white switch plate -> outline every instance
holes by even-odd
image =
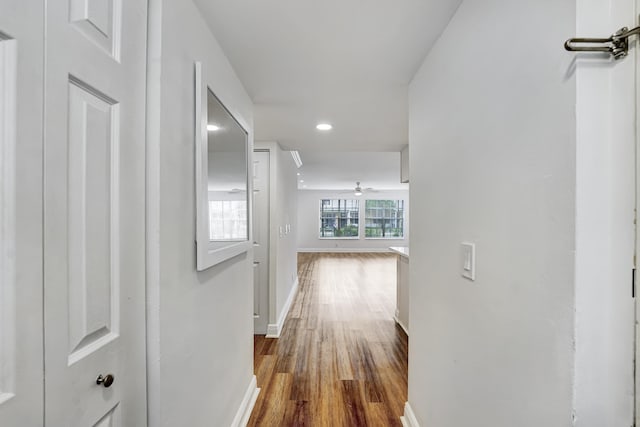
[[[475,243],[463,242],[461,244],[461,272],[462,276],[469,279],[473,281],[475,280]]]

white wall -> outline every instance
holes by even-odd
[[[298,195],[296,174],[297,168],[290,153],[277,149],[277,167],[276,208],[275,212],[278,225],[278,233],[280,226],[284,228],[285,235],[279,235],[276,259],[277,265],[277,286],[274,316],[270,320],[270,324],[278,321],[282,316],[294,285],[297,285],[297,238],[298,230],[297,201]],[[286,225],[289,225],[289,232],[286,231]]]
[[[268,330],[276,336],[279,332],[273,332],[280,329],[288,308],[287,304],[290,300],[297,284],[297,259],[298,211],[297,168],[290,152],[283,150],[277,142],[261,142],[256,144],[254,148],[270,150],[270,260],[269,323]]]
[[[212,83],[212,89],[233,113],[240,115],[245,122],[252,123],[252,103],[222,51],[192,2],[188,0],[163,0],[150,3],[149,135],[148,270],[149,328],[149,424],[153,426],[178,426],[231,425],[253,376],[252,253],[238,256],[202,272],[196,272],[195,241],[194,104],[194,61],[202,61],[204,79]]]
[[[298,190],[298,221],[299,225],[298,242],[298,251],[304,252],[325,251],[345,252],[354,251],[384,251],[391,246],[409,246],[409,192],[404,190],[386,190],[368,194],[358,197],[354,196],[352,192],[329,190]],[[319,238],[319,208],[321,199],[351,199],[356,198],[360,200],[360,239],[335,239]],[[364,204],[366,199],[392,199],[405,201],[405,239],[364,239]]]
[[[575,81],[569,73],[573,56],[562,49],[563,40],[575,34],[575,1],[532,2],[504,0],[466,1],[461,6],[410,85],[410,153],[412,216],[410,280],[411,341],[409,351],[409,403],[421,426],[538,427],[570,426],[572,422],[574,351],[574,271],[576,150]],[[477,251],[476,282],[461,278],[460,242],[475,242]]]

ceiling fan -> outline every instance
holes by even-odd
[[[364,192],[376,192],[378,191],[370,187],[366,188],[362,188],[360,181],[356,182],[356,186],[354,190],[354,194],[355,196],[359,196],[363,195]]]

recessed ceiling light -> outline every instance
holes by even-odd
[[[300,176],[302,174],[298,172],[297,175],[298,176]]]
[[[304,180],[300,180],[300,183],[304,183]]]
[[[321,123],[316,126],[316,129],[323,131],[327,131],[332,129],[332,125],[327,123]]]
[[[207,126],[207,130],[210,131],[216,131],[220,130],[220,127],[214,124],[208,124]]]

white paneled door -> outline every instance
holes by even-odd
[[[269,320],[269,249],[270,199],[270,155],[269,151],[255,150],[253,158],[253,176],[254,190],[253,211],[254,267],[254,334],[266,334]]]
[[[45,424],[49,426],[146,426],[145,371],[145,108],[146,0],[49,0],[46,15],[45,109],[44,150],[44,270],[45,366]]]
[[[0,427],[34,427],[42,425],[43,415],[42,254],[42,128],[43,96],[43,17],[44,5],[23,0],[0,0]]]

